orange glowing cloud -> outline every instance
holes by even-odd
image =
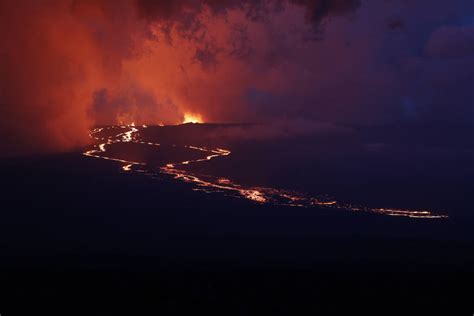
[[[255,116],[244,97],[249,88],[276,90],[287,85],[285,77],[275,62],[273,31],[257,14],[264,7],[275,14],[274,22],[294,19],[304,29],[308,6],[297,1],[288,1],[289,10],[279,11],[277,1],[268,5],[231,1],[165,1],[129,0],[112,1],[104,0],[60,0],[38,1],[28,0],[16,2],[0,0],[0,34],[2,41],[0,68],[0,102],[3,108],[0,132],[13,136],[4,145],[6,154],[68,150],[85,145],[88,141],[87,130],[96,124],[176,124],[185,121],[202,122],[202,117],[187,118],[188,113],[200,113],[211,121],[245,121]],[[310,9],[316,11],[322,9],[317,6]]]
[[[362,7],[359,0],[315,0],[223,1],[84,0],[12,1],[0,0],[0,34],[2,41],[0,52],[0,103],[2,107],[0,133],[10,136],[1,140],[4,154],[73,150],[88,143],[88,130],[95,125],[135,123],[139,125],[178,124],[187,122],[244,122],[277,121],[282,119],[349,123],[380,122],[403,116],[404,109],[400,99],[409,99],[415,113],[431,115],[469,117],[472,82],[461,78],[468,78],[471,62],[469,58],[471,28],[436,32],[426,49],[428,57],[406,54],[420,50],[419,31],[440,28],[436,21],[461,20],[461,12],[469,12],[473,5],[461,0],[453,1],[453,10],[442,12],[437,8],[430,10],[419,4],[388,4],[373,0]],[[388,28],[388,21],[393,18],[393,12],[399,12],[412,21],[398,28]],[[462,96],[458,112],[445,109],[457,95]],[[445,76],[448,68],[452,72],[449,82],[461,82],[460,86],[449,86],[437,76]],[[440,85],[444,97],[432,97],[431,84]],[[424,26],[405,33],[406,41],[398,32],[419,22]],[[456,52],[446,39],[452,33],[456,35]],[[412,84],[412,78],[419,78],[419,84]]]

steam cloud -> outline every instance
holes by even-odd
[[[290,122],[283,125],[317,122],[324,124],[382,124],[402,120],[421,122],[440,120],[472,124],[474,91],[473,15],[474,3],[470,0],[439,1],[317,0],[191,0],[158,1],[146,0],[99,1],[86,0],[0,0],[0,32],[2,40],[0,51],[0,90],[2,146],[5,155],[36,152],[69,150],[88,143],[87,130],[95,124],[135,123],[140,124],[179,123],[185,112],[199,113],[208,122]],[[312,129],[289,128],[298,131]]]

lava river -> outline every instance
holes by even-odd
[[[193,190],[202,191],[208,193],[220,193],[239,198],[244,198],[259,203],[266,203],[293,207],[308,208],[319,208],[357,212],[375,213],[384,215],[426,219],[442,219],[448,216],[425,210],[414,210],[387,208],[375,208],[338,202],[334,199],[326,196],[308,196],[298,192],[273,188],[252,186],[248,187],[236,183],[229,179],[221,177],[198,174],[185,170],[182,166],[196,164],[215,159],[222,159],[231,154],[230,150],[219,148],[208,148],[189,145],[184,145],[186,149],[202,153],[202,157],[197,159],[181,161],[172,161],[158,167],[151,166],[149,162],[133,161],[115,157],[109,152],[108,147],[114,144],[125,143],[133,143],[142,146],[161,146],[161,144],[152,142],[145,142],[140,136],[140,129],[148,128],[144,126],[136,126],[132,125],[125,126],[115,126],[101,127],[91,130],[89,135],[96,143],[93,148],[84,152],[85,156],[118,162],[122,164],[122,170],[126,172],[137,172],[150,175],[157,172],[169,175],[175,179],[193,184]]]

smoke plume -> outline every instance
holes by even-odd
[[[469,0],[440,1],[316,0],[160,0],[43,0],[0,0],[0,33],[2,40],[0,51],[0,93],[2,145],[4,155],[70,150],[88,144],[88,128],[98,124],[174,124],[182,122],[185,113],[198,114],[208,122],[251,122],[266,123],[287,121],[323,124],[391,124],[398,121],[426,122],[441,121],[472,123],[474,91],[473,15],[474,3]]]

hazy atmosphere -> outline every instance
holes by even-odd
[[[335,315],[373,312],[382,315],[401,309],[400,315],[473,314],[474,254],[474,39],[474,0],[0,0],[0,236],[0,316],[25,315]]]

